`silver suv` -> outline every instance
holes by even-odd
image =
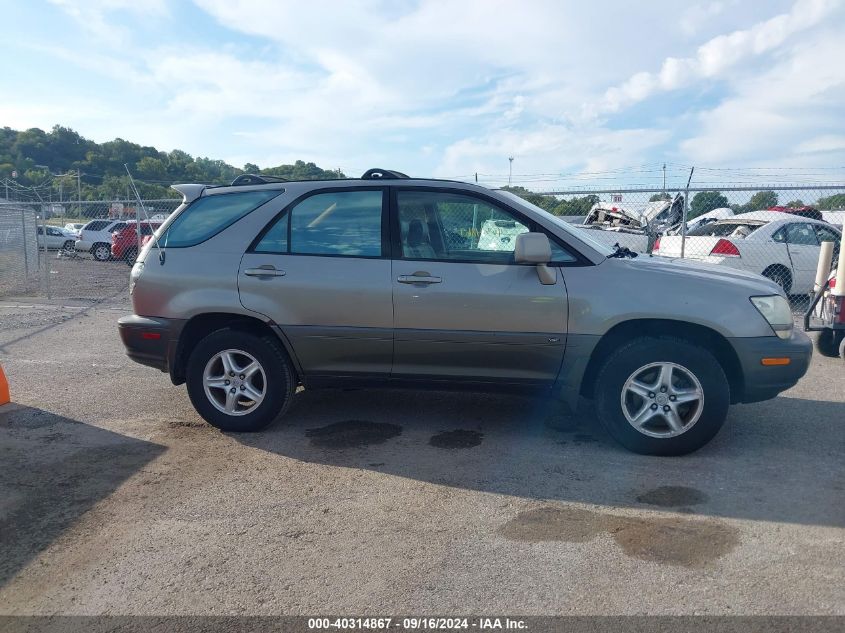
[[[763,401],[794,385],[806,372],[812,353],[809,339],[794,327],[789,304],[778,285],[753,273],[635,254],[623,248],[609,249],[569,224],[512,194],[459,182],[411,178],[388,170],[369,170],[360,179],[286,182],[242,175],[229,186],[177,185],[185,200],[138,256],[129,283],[135,314],[119,319],[120,333],[130,358],[169,373],[173,384],[185,383],[194,408],[212,425],[228,431],[254,431],[264,428],[287,410],[297,388],[363,387],[518,389],[556,397],[573,410],[580,395],[594,399],[599,419],[619,442],[636,453],[682,455],[703,446],[720,430],[730,403]]]

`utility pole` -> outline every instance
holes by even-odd
[[[508,158],[509,162],[509,173],[508,184],[509,188],[511,186],[512,178],[512,166],[514,159],[513,155]]]
[[[666,192],[666,165],[664,162],[662,167],[663,175],[663,188],[662,190],[664,195]]]
[[[81,193],[81,170],[77,167],[77,173],[78,199],[78,206],[77,213],[80,218],[82,217],[82,208],[81,204],[82,200]]]

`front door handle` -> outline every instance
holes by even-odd
[[[263,265],[257,268],[249,268],[244,270],[244,274],[247,276],[260,277],[276,277],[286,275],[285,271],[277,269],[271,265]]]
[[[398,283],[411,284],[433,284],[442,282],[442,278],[440,277],[430,275],[430,273],[422,271],[418,271],[410,275],[402,275],[397,278]]]

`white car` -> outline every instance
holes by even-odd
[[[47,249],[58,250],[73,251],[76,237],[73,233],[62,228],[48,225],[38,225],[36,230],[37,232],[37,242],[39,249],[45,248],[45,243]]]
[[[834,260],[838,255],[841,233],[828,223],[776,211],[755,211],[707,224],[687,233],[684,256],[690,259],[728,266],[760,274],[778,283],[789,294],[808,294],[812,292],[822,241],[834,241]],[[665,257],[680,258],[682,236],[661,236],[655,246],[652,254]]]
[[[75,250],[82,252],[91,252],[97,261],[108,261],[111,257],[111,253],[112,233],[121,229],[127,225],[127,221],[106,219],[100,219],[91,221],[81,228],[79,239],[75,242]]]

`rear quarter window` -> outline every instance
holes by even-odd
[[[99,231],[104,229],[109,223],[106,221],[92,221],[87,224],[83,229],[89,231]]]
[[[274,189],[273,190],[251,191],[216,195],[199,198],[183,210],[173,221],[160,240],[165,247],[188,247],[198,244],[211,238],[269,200],[281,194],[284,190]]]

